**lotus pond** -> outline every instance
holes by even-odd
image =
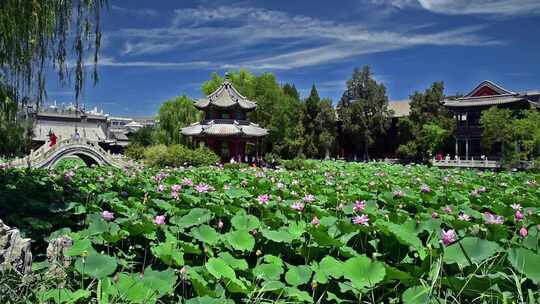
[[[539,241],[540,205],[539,175],[524,173],[501,173],[443,170],[414,165],[408,166],[373,163],[317,162],[312,169],[294,171],[212,167],[196,168],[115,170],[110,168],[82,168],[74,170],[40,171],[4,170],[0,172],[0,218],[34,240],[33,289],[25,292],[25,299],[35,302],[80,303],[444,303],[540,303],[540,263]],[[46,241],[65,234],[73,239],[73,245],[65,254],[73,259],[63,278],[48,278],[45,257]],[[0,283],[0,303],[15,302],[18,294]]]

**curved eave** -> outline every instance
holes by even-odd
[[[202,110],[206,109],[210,106],[214,106],[220,108],[224,108],[226,109],[238,106],[242,109],[247,110],[251,110],[255,109],[257,105],[256,102],[248,100],[247,98],[238,92],[230,82],[227,79],[220,87],[210,94],[205,98],[201,99],[196,102],[195,107]]]
[[[246,138],[255,137],[263,137],[267,135],[269,131],[254,124],[247,125],[225,124],[216,124],[202,125],[198,124],[196,125],[192,125],[188,127],[182,128],[181,133],[186,136],[205,137],[248,137]]]
[[[499,105],[528,102],[524,98],[508,97],[503,97],[505,98],[500,98],[466,99],[449,100],[444,102],[444,106],[449,107],[475,107],[484,106]]]

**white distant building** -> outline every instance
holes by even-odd
[[[53,104],[41,108],[37,111],[31,108],[28,113],[29,117],[33,120],[33,140],[37,146],[40,146],[49,140],[49,134],[54,133],[59,140],[70,138],[76,133],[81,137],[97,142],[105,149],[114,152],[120,152],[129,144],[129,135],[143,127],[155,125],[155,119],[151,117],[132,118],[128,117],[114,117],[104,113],[103,109],[100,110],[96,107],[88,111],[81,107],[77,108],[74,104],[60,105],[59,107],[55,101]]]

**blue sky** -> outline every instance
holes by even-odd
[[[256,0],[234,1],[173,1],[111,0],[102,17],[103,38],[99,67],[100,81],[95,88],[87,84],[82,101],[88,108],[97,105],[114,115],[154,115],[163,101],[183,93],[197,99],[201,96],[200,86],[214,70],[222,74],[228,70],[244,67],[256,73],[274,72],[280,82],[294,83],[304,97],[313,83],[322,97],[329,97],[336,101],[340,98],[353,68],[370,64],[377,80],[385,83],[390,100],[406,99],[414,90],[423,90],[435,81],[444,81],[447,94],[466,93],[482,80],[489,79],[511,90],[540,89],[540,0],[354,0],[266,1]],[[49,101],[69,102],[74,99],[72,89],[58,85],[55,77],[49,77]]]

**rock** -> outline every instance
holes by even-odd
[[[69,256],[65,256],[65,252],[72,247],[73,243],[72,239],[67,236],[60,236],[60,237],[50,240],[46,253],[49,266],[48,275],[59,279],[63,279],[68,275],[65,271],[70,265],[73,258]]]
[[[22,238],[19,230],[5,225],[0,219],[0,272],[9,269],[13,269],[22,274],[27,274],[31,272],[32,262],[32,255],[30,247],[31,243],[31,239],[27,238]]]

